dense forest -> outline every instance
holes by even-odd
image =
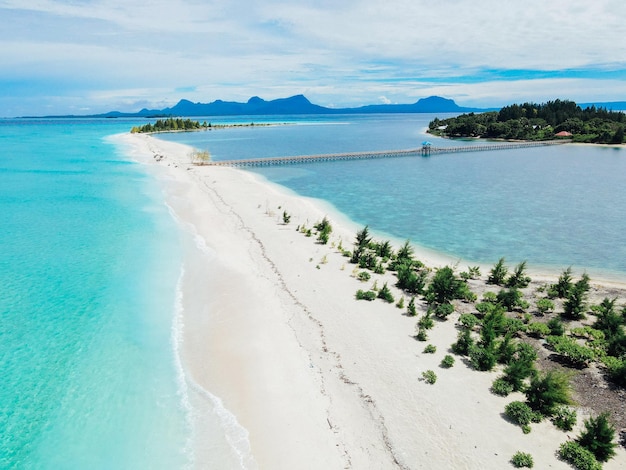
[[[191,121],[190,119],[172,118],[168,118],[163,120],[159,119],[153,124],[149,123],[142,126],[136,126],[131,129],[131,133],[141,133],[164,132],[178,131],[179,130],[186,131],[197,130],[202,128],[206,128],[211,125],[205,122],[201,124],[197,121]]]
[[[224,124],[216,124],[208,123],[205,121],[201,124],[197,121],[193,121],[189,119],[173,118],[168,118],[163,120],[159,119],[153,124],[149,123],[145,125],[132,127],[131,133],[148,133],[163,132],[184,131],[207,130],[241,127],[262,127],[280,125],[277,123],[267,123],[255,124],[254,122],[248,123]]]
[[[524,140],[553,140],[556,134],[564,131],[572,134],[571,138],[575,142],[618,144],[624,143],[624,133],[626,125],[626,114],[593,106],[583,109],[574,102],[565,100],[555,100],[542,104],[528,103],[506,106],[499,111],[463,114],[456,117],[442,120],[435,118],[429,125],[429,132],[435,135],[450,137],[470,137]]]

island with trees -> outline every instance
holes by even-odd
[[[166,132],[189,131],[207,130],[240,127],[260,127],[278,125],[273,123],[255,123],[217,124],[208,123],[205,121],[202,123],[189,119],[175,118],[171,117],[166,119],[158,119],[153,123],[148,123],[142,126],[135,126],[131,128],[131,133],[153,133]]]
[[[624,144],[624,133],[626,125],[626,113],[619,111],[614,111],[592,106],[583,109],[572,101],[559,99],[542,104],[528,103],[505,106],[501,110],[482,113],[469,113],[446,119],[436,118],[430,122],[428,132],[434,135],[455,138],[479,138],[538,141],[562,137],[569,138],[574,142],[606,144]]]

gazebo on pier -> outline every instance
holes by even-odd
[[[428,141],[424,141],[423,143],[422,141],[421,155],[424,156],[428,156],[432,153],[431,152],[432,143]]]

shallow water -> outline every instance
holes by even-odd
[[[182,468],[190,461],[188,410],[184,409],[172,338],[173,317],[180,266],[179,233],[162,200],[160,190],[140,166],[131,162],[103,137],[131,128],[125,121],[0,121],[0,204],[2,220],[0,235],[0,365],[4,377],[0,392],[0,468]]]
[[[385,160],[343,161],[250,169],[302,195],[326,200],[354,221],[395,239],[410,239],[413,243],[471,262],[491,264],[503,256],[512,264],[526,259],[531,267],[558,271],[569,266],[604,277],[623,277],[626,273],[626,219],[622,214],[626,199],[626,149],[583,145],[565,145],[512,150],[437,155],[429,157],[410,157]],[[433,115],[370,115],[364,116],[315,116],[312,121],[286,115],[282,121],[296,123],[289,126],[227,129],[191,134],[168,134],[159,137],[209,150],[215,160],[373,150],[417,148],[425,139],[438,146],[477,145],[478,141],[438,139],[423,133]]]

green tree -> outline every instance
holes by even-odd
[[[525,391],[528,404],[533,410],[538,412],[545,416],[551,416],[558,405],[567,405],[571,403],[571,387],[568,375],[562,372],[553,370],[543,373],[539,373],[532,376],[529,387]]]
[[[554,317],[549,320],[548,319],[547,326],[549,327],[550,331],[550,335],[557,336],[563,336],[565,333],[565,327],[563,323],[560,318],[556,317]]]
[[[539,140],[553,139],[555,133],[563,130],[574,133],[574,141],[585,142],[622,143],[624,139],[623,135],[626,116],[623,112],[615,112],[593,106],[583,109],[572,101],[559,99],[542,104],[530,103],[514,104],[501,108],[499,112],[474,113],[462,114],[453,118],[432,120],[428,127],[430,133],[455,137],[466,136],[478,136],[492,138]]]
[[[491,345],[487,347],[481,344],[475,344],[469,347],[469,356],[470,362],[473,368],[480,371],[489,371],[493,369],[497,362],[497,354],[494,347]]]
[[[585,428],[577,440],[580,445],[592,452],[598,461],[605,462],[615,455],[615,451],[616,443],[614,442],[615,434],[615,430],[609,420],[609,413],[605,412],[595,418],[591,417],[583,423]]]
[[[624,331],[623,321],[623,317],[615,311],[615,306],[616,298],[612,299],[604,298],[600,305],[590,307],[596,315],[597,319],[593,327],[604,333],[607,344],[607,353],[612,356],[619,357],[626,354],[626,335]]]
[[[327,217],[324,217],[321,222],[317,223],[314,227],[318,232],[318,237],[317,239],[320,244],[327,244],[327,243],[332,232],[332,226],[329,221]]]
[[[467,284],[455,275],[453,269],[448,266],[446,266],[437,270],[426,292],[426,298],[428,302],[432,304],[436,303],[439,304],[450,303],[452,300],[464,298],[468,290]]]
[[[358,263],[371,242],[371,238],[367,224],[361,231],[357,232],[356,237],[356,241],[354,250],[351,258],[351,262],[356,264]]]
[[[611,139],[610,143],[615,144],[622,144],[624,141],[624,126],[618,126],[616,130]]]
[[[581,319],[585,317],[585,312],[587,307],[586,303],[587,295],[589,288],[589,277],[585,272],[580,280],[576,282],[570,290],[569,294],[563,306],[564,308],[563,316],[570,319],[577,320]]]
[[[407,315],[410,316],[416,316],[416,309],[415,302],[415,298],[416,297],[412,296],[407,307]]]
[[[477,325],[480,323],[479,319],[474,315],[470,313],[466,313],[468,314],[461,314],[459,318],[459,322],[463,327],[471,330]]]
[[[460,277],[464,280],[466,281],[470,279],[479,279],[481,274],[480,271],[480,267],[478,266],[474,266],[472,267],[468,266],[468,270],[460,273]]]
[[[502,364],[509,364],[513,359],[517,348],[516,343],[513,339],[512,334],[507,332],[502,339],[502,340],[497,343],[497,361]]]
[[[418,322],[418,327],[425,330],[432,329],[434,326],[434,320],[432,319],[431,310],[429,309],[424,316],[421,317]]]
[[[505,259],[504,257],[499,259],[499,260],[494,266],[490,272],[487,282],[488,284],[503,285],[505,281],[508,272],[508,268],[504,265]]]
[[[506,310],[510,312],[519,307],[523,307],[526,305],[522,298],[522,294],[516,287],[512,287],[508,289],[502,289],[497,295],[497,299],[499,304],[503,306]]]
[[[481,343],[484,347],[490,347],[494,345],[496,339],[504,333],[505,327],[505,317],[504,312],[501,306],[496,305],[486,314],[482,322],[482,326],[480,331]]]
[[[526,276],[525,272],[526,270],[526,260],[517,265],[513,273],[506,281],[506,286],[513,288],[524,288],[528,286],[531,281],[530,277]]]
[[[470,350],[474,344],[474,340],[471,335],[471,331],[468,329],[464,329],[458,333],[456,342],[452,344],[451,348],[454,353],[460,355],[468,355]]]
[[[422,371],[422,376],[426,383],[433,385],[437,380],[437,376],[435,372],[431,370],[427,370],[423,372]]]
[[[409,240],[406,240],[402,247],[399,249],[396,256],[398,261],[401,262],[409,261],[409,262],[413,260],[414,250],[410,244]]]
[[[394,298],[392,293],[387,284],[388,283],[385,283],[378,293],[378,298],[380,298],[384,300],[389,303],[393,303],[395,299]]]
[[[536,358],[536,352],[532,346],[526,343],[521,343],[518,348],[513,358],[508,364],[504,371],[504,375],[503,379],[511,385],[514,391],[523,391],[525,387],[525,380],[534,375],[536,372],[534,365]]]
[[[399,269],[400,266],[406,266],[411,267],[417,269],[425,267],[422,263],[414,258],[414,250],[410,243],[408,239],[398,250],[396,254],[394,259],[389,263],[389,270],[395,271]]]
[[[551,285],[548,291],[549,297],[554,298],[567,298],[571,289],[573,285],[572,278],[572,270],[569,266],[560,276],[556,284]]]
[[[423,293],[426,282],[427,273],[423,270],[417,270],[410,264],[404,264],[404,263],[397,266],[397,281],[396,286],[401,289],[412,294],[419,294]]]
[[[387,258],[391,258],[393,254],[393,250],[391,244],[389,240],[376,244],[376,252],[379,257],[389,259]]]

